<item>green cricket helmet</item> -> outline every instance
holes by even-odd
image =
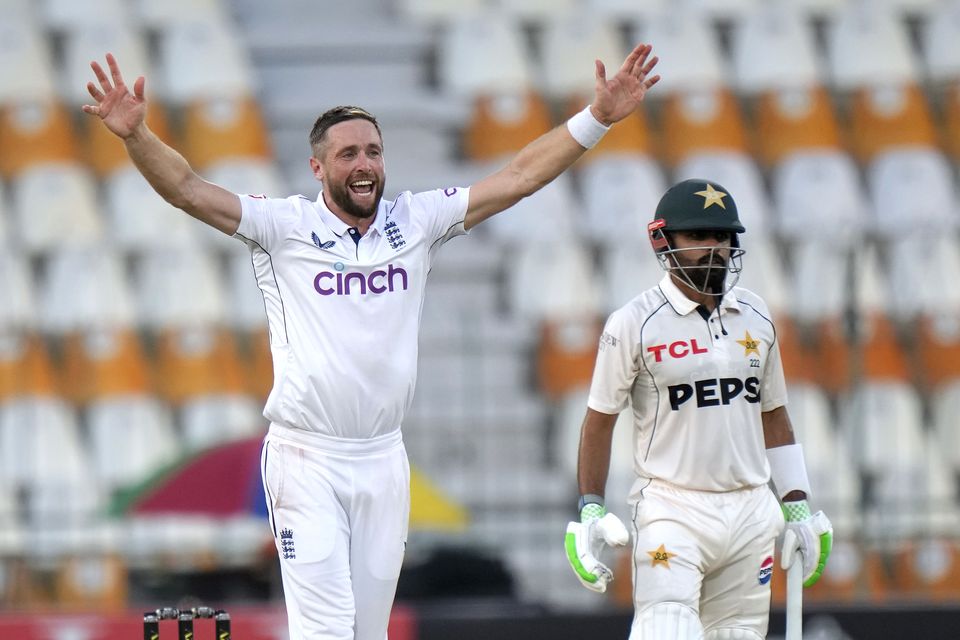
[[[653,220],[648,225],[648,235],[652,246],[663,268],[679,277],[698,292],[716,295],[723,295],[735,286],[742,268],[741,259],[744,252],[740,247],[738,234],[746,231],[739,218],[736,203],[727,190],[716,182],[700,179],[689,179],[680,182],[668,189],[659,201]],[[712,246],[675,248],[670,233],[682,231],[724,231],[730,233],[729,257],[717,253],[728,248]],[[708,256],[701,258],[705,265],[681,265],[676,257],[683,252],[709,250]]]

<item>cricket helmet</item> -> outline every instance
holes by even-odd
[[[716,182],[702,179],[687,179],[676,184],[668,189],[659,201],[653,220],[648,225],[648,235],[652,246],[663,268],[678,275],[682,280],[699,292],[723,295],[735,285],[742,267],[741,258],[744,252],[740,247],[738,234],[746,232],[739,218],[736,203],[727,190]],[[679,231],[725,231],[730,233],[729,257],[722,261],[725,265],[712,267],[726,270],[726,276],[722,287],[710,287],[706,281],[700,285],[695,284],[697,277],[692,277],[693,267],[680,265],[675,257],[682,252],[709,250],[711,264],[715,264],[714,253],[718,250],[715,246],[693,247],[676,250],[669,234]]]

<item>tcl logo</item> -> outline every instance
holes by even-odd
[[[671,358],[682,358],[692,354],[698,354],[707,353],[708,349],[699,346],[696,339],[694,338],[689,341],[679,340],[668,344],[654,345],[647,348],[648,352],[653,354],[656,362],[661,362],[665,351]]]
[[[692,384],[685,384],[669,385],[668,393],[671,409],[677,410],[685,403],[695,398],[697,408],[713,406],[726,405],[743,393],[745,402],[752,403],[760,402],[760,380],[755,377],[748,377],[745,381],[737,378],[719,378],[698,380]]]

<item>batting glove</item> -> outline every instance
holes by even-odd
[[[588,589],[601,593],[605,592],[607,585],[613,578],[612,570],[598,560],[604,544],[612,546],[624,546],[629,540],[629,533],[619,518],[612,513],[607,513],[602,505],[591,503],[583,507],[580,514],[581,522],[568,522],[565,539],[565,547],[568,560],[581,583]]]
[[[804,582],[804,587],[810,587],[818,581],[824,569],[832,548],[833,532],[832,525],[822,510],[812,515],[806,500],[791,502],[784,502],[783,507],[786,523],[781,554],[781,566],[785,571],[790,567],[797,552],[801,554]]]

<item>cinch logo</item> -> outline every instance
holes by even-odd
[[[669,344],[654,345],[647,348],[648,352],[653,354],[656,362],[661,362],[664,350],[673,358],[682,358],[692,354],[698,354],[707,353],[709,349],[700,347],[695,338],[688,342],[683,340],[676,341]]]
[[[756,403],[760,401],[759,379],[755,377],[749,377],[745,381],[735,378],[708,379],[695,381],[693,385],[687,384],[669,385],[668,392],[671,408],[676,411],[681,405],[695,397],[697,408],[723,405],[727,405],[742,393],[747,392],[743,399],[750,403]]]
[[[350,295],[354,293],[365,295],[369,292],[375,294],[381,294],[387,292],[392,292],[398,288],[408,290],[408,275],[404,269],[390,264],[386,270],[374,270],[368,275],[358,272],[340,272],[336,273],[325,271],[318,273],[314,280],[314,288],[320,295]]]

